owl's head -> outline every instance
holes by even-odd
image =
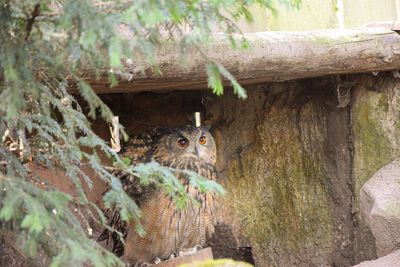
[[[180,162],[199,161],[204,163],[215,164],[216,158],[216,149],[215,142],[209,131],[209,127],[203,127],[185,126],[178,128],[172,129],[169,133],[164,135],[158,142],[157,148],[159,156],[168,156],[168,160],[171,165],[175,165],[174,162],[176,163]]]

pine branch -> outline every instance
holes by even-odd
[[[122,1],[117,1],[101,2],[93,3],[93,6],[96,7],[102,7],[114,5],[119,4],[124,4],[131,3],[136,1],[138,0],[120,0]],[[46,16],[48,17],[59,16],[63,14],[64,13],[60,11],[57,11],[53,12],[44,12],[40,13],[40,16]],[[105,12],[110,12],[114,10],[110,9]]]
[[[155,72],[159,71],[154,51],[156,46],[164,44],[165,30],[169,33],[169,39],[182,53],[182,63],[189,47],[195,47],[206,59],[202,45],[211,42],[212,25],[216,25],[229,38],[238,28],[232,22],[243,16],[249,17],[249,4],[260,3],[267,8],[269,1],[254,0],[224,1],[148,1],[128,0],[93,3],[87,0],[47,1],[28,0],[24,1],[9,0],[0,5],[0,106],[0,190],[0,223],[13,231],[19,249],[28,257],[38,258],[39,253],[55,266],[65,265],[74,266],[89,264],[97,267],[123,265],[115,256],[87,238],[78,216],[87,224],[86,214],[97,222],[105,224],[107,220],[99,207],[89,201],[82,183],[86,183],[90,189],[93,183],[92,178],[82,172],[82,166],[89,166],[101,180],[110,184],[112,188],[105,201],[107,206],[119,205],[122,218],[139,223],[140,211],[134,202],[124,191],[118,178],[113,175],[113,170],[104,167],[99,153],[113,160],[115,165],[130,175],[139,176],[142,183],[154,183],[173,197],[178,199],[177,203],[182,206],[188,198],[183,187],[173,174],[178,171],[156,165],[140,165],[133,169],[117,155],[115,151],[91,129],[90,118],[100,117],[108,123],[112,123],[113,113],[93,91],[91,87],[81,78],[82,66],[90,66],[98,77],[104,68],[118,71],[122,69],[121,59],[133,58],[138,67],[150,62]],[[62,170],[74,185],[76,190],[72,196],[47,186],[43,177],[34,177],[25,164],[28,154],[29,161],[51,170]],[[222,66],[211,62],[209,66],[211,88],[220,88],[221,76],[230,79],[239,95],[246,96],[235,80]],[[195,187],[222,193],[221,187],[189,172],[184,173]],[[116,29],[121,24],[125,25],[133,32],[130,39],[124,39]],[[66,90],[72,83],[76,85],[85,106]],[[47,6],[56,3],[65,5],[52,13]],[[137,58],[137,51],[141,51],[144,56],[141,60]],[[181,25],[187,25],[190,31],[184,32]],[[114,74],[110,74],[109,79],[116,81]],[[233,19],[227,19],[228,13]],[[76,213],[71,211],[80,208]]]
[[[27,41],[32,30],[34,22],[35,22],[36,17],[40,15],[40,4],[38,3],[34,6],[34,10],[32,12],[30,17],[27,21],[26,30],[25,28],[26,34],[25,41]]]

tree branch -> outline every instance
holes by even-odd
[[[93,6],[96,7],[103,7],[112,5],[117,4],[122,4],[131,3],[135,1],[136,0],[122,0],[120,1],[116,1],[102,2],[94,3]],[[46,16],[50,17],[55,16],[62,15],[63,12],[59,11],[54,11],[56,12],[46,12],[40,13],[40,16]]]
[[[26,34],[25,41],[27,41],[29,37],[33,27],[34,22],[36,17],[40,15],[40,3],[36,4],[32,13],[31,12],[31,17],[28,19],[26,27]]]

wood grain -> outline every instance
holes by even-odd
[[[232,50],[229,44],[217,36],[217,42],[212,46],[206,49],[206,53],[209,58],[220,63],[236,77],[242,85],[270,82],[276,82],[296,79],[348,73],[363,73],[395,70],[400,68],[400,37],[395,31],[382,27],[365,27],[360,29],[344,30],[332,30],[301,32],[267,32],[244,34],[251,44],[251,48],[247,50]],[[205,70],[207,61],[196,51],[189,51],[186,68],[182,68],[178,52],[172,47],[164,47],[156,51],[156,58],[163,76],[154,72],[150,64],[145,61],[143,56],[139,52],[136,59],[144,63],[143,71],[130,59],[125,59],[125,72],[115,73],[119,82],[118,86],[110,88],[108,80],[109,70],[104,70],[97,80],[93,70],[87,69],[83,72],[83,76],[91,85],[97,94],[129,92],[182,90],[195,90],[207,88],[207,76]],[[229,81],[224,84],[229,86]]]

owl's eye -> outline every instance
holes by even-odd
[[[205,143],[206,145],[207,140],[205,136],[201,136],[199,139],[199,143],[204,145]]]
[[[178,146],[182,148],[187,146],[189,142],[188,141],[186,138],[182,138],[178,140]]]

